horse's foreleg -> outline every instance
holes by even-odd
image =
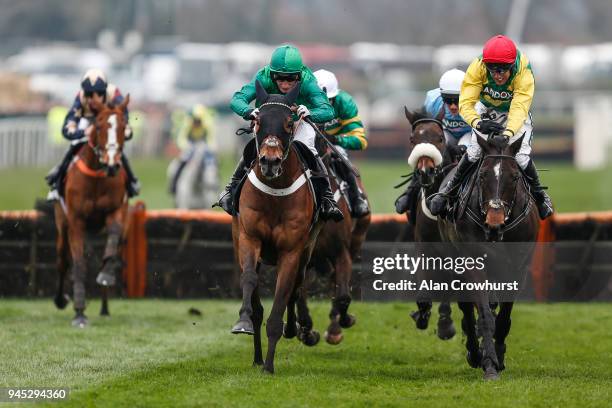
[[[467,360],[469,365],[474,368],[480,368],[482,357],[479,347],[478,338],[476,332],[476,321],[475,319],[473,303],[469,302],[458,302],[458,305],[463,314],[462,323],[462,329],[466,337]]]
[[[266,330],[268,338],[268,348],[266,358],[264,365],[264,370],[270,373],[274,373],[274,358],[276,345],[282,334],[283,328],[283,316],[294,288],[300,264],[300,252],[295,251],[281,257],[279,256],[278,262],[277,279],[273,304],[271,312],[267,322]]]
[[[297,329],[296,310],[296,303],[298,296],[298,292],[294,289],[289,299],[287,307],[287,321],[283,328],[283,337],[289,339],[293,338],[297,335],[298,327]]]
[[[86,307],[85,300],[85,291],[86,263],[84,255],[85,227],[84,222],[75,218],[69,224],[68,235],[72,260],[73,290],[75,317],[72,322],[72,326],[84,328],[88,323],[84,311]]]
[[[254,330],[252,318],[253,313],[251,296],[258,284],[258,275],[259,265],[258,261],[260,253],[261,244],[259,241],[251,240],[241,235],[239,249],[239,261],[242,272],[241,276],[242,300],[242,305],[239,312],[239,319],[232,329],[232,333],[237,334],[255,334]]]
[[[69,245],[67,239],[67,230],[66,221],[63,213],[58,214],[56,210],[57,239],[56,237],[56,251],[57,261],[56,261],[58,273],[58,286],[56,295],[54,299],[54,303],[58,309],[64,309],[67,305],[69,301],[68,297],[64,292],[64,283],[69,264]],[[63,212],[61,208],[58,211]]]
[[[123,234],[125,209],[122,207],[107,217],[106,222],[107,238],[103,258],[103,264],[102,268],[98,274],[96,280],[98,284],[105,287],[114,286],[116,282],[116,275],[120,272],[123,265],[121,258],[120,251],[121,239]]]
[[[331,344],[339,344],[342,340],[342,328],[351,328],[356,322],[356,318],[348,313],[348,309],[351,302],[350,288],[350,284],[352,272],[352,261],[348,249],[343,249],[336,258],[334,266],[335,272],[335,295],[332,301],[332,309],[330,313],[330,323],[325,337],[327,342]]]
[[[496,318],[494,340],[495,338],[495,349],[498,361],[498,367],[500,371],[505,369],[504,359],[506,350],[505,338],[508,336],[511,326],[511,317],[510,317],[513,306],[513,302],[503,302],[500,306],[500,310]]]
[[[482,335],[482,367],[484,371],[484,379],[487,380],[498,379],[499,375],[498,371],[499,365],[493,341],[493,337],[495,329],[495,320],[489,304],[487,294],[481,294],[477,303],[478,313],[478,323],[481,335]]]
[[[451,307],[449,302],[441,302],[438,309],[439,314],[437,334],[440,339],[445,340],[451,339],[456,333],[456,332],[451,315]]]
[[[261,341],[261,327],[263,320],[263,314],[264,310],[259,296],[258,290],[258,286],[256,286],[252,294],[251,298],[252,310],[253,310],[252,319],[254,327],[254,335],[253,339],[254,343],[254,354],[253,365],[258,366],[263,365],[263,361]]]

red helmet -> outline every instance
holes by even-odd
[[[510,64],[515,62],[517,52],[516,47],[513,41],[509,38],[503,35],[496,35],[488,40],[485,44],[483,50],[483,62],[488,63]]]

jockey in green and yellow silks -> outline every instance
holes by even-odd
[[[351,95],[344,91],[339,89],[337,78],[332,72],[322,69],[314,72],[318,85],[326,94],[334,110],[334,119],[325,123],[324,130],[330,141],[335,145],[337,150],[349,162],[347,150],[363,150],[368,146],[364,126],[358,113],[358,109]],[[355,173],[352,169],[344,168],[340,175],[347,183],[349,188],[348,193],[351,203],[352,215],[357,218],[362,217],[370,213],[367,200],[363,192],[359,187]]]
[[[482,153],[477,137],[486,138],[493,134],[501,134],[507,138],[510,144],[522,138],[521,146],[514,158],[526,174],[542,220],[553,214],[552,202],[541,185],[535,166],[530,157],[533,131],[530,110],[535,88],[534,76],[529,61],[525,55],[518,50],[512,40],[502,35],[497,35],[488,40],[484,46],[482,55],[473,60],[467,71],[462,84],[459,102],[459,111],[464,120],[472,127],[472,140],[466,152],[458,164],[454,177],[440,189],[440,193],[433,198],[430,204],[432,215],[440,214],[446,207],[449,192],[453,190],[461,181],[472,163],[480,159]]]

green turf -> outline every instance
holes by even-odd
[[[432,328],[418,332],[407,315],[414,305],[395,303],[380,304],[354,302],[350,309],[357,315],[358,324],[345,332],[345,341],[337,347],[323,344],[308,348],[293,340],[281,340],[277,349],[276,375],[269,376],[252,367],[252,337],[229,335],[229,329],[237,317],[238,301],[192,301],[130,300],[112,301],[110,319],[96,316],[99,302],[93,301],[88,308],[91,326],[83,330],[70,327],[71,311],[56,311],[49,300],[1,300],[0,305],[0,387],[70,387],[71,394],[66,406],[134,406],[409,406],[427,407],[454,406],[490,407],[505,406],[555,407],[588,407],[607,406],[612,398],[612,358],[609,333],[612,322],[608,304],[519,304],[514,309],[512,331],[508,339],[507,368],[500,381],[484,383],[481,370],[470,369],[465,361],[462,335],[445,342],[437,339]],[[312,302],[311,307],[316,328],[323,331],[328,311],[328,302]],[[203,317],[188,316],[190,306],[202,310]],[[460,313],[454,308],[456,326]],[[271,305],[266,301],[266,316]]]
[[[551,170],[541,174],[542,183],[550,187],[549,191],[558,211],[563,212],[612,210],[612,191],[609,187],[612,181],[612,167],[594,171],[577,171],[571,164],[548,163],[538,163],[539,167]],[[400,175],[408,173],[410,169],[405,161],[397,160],[393,161],[365,161],[357,162],[374,210],[378,213],[394,212],[394,202],[401,190],[392,189],[394,185],[403,180]],[[16,168],[0,170],[0,210],[32,209],[36,197],[44,197],[47,191],[43,178],[47,169]],[[145,201],[149,209],[171,208],[173,204],[170,196],[167,192],[166,170],[169,160],[165,159],[132,159],[134,169],[142,183],[142,193],[139,198]],[[222,156],[220,173],[222,186],[226,183],[235,166],[234,159]]]

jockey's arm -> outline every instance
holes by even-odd
[[[230,109],[238,115],[247,120],[249,119],[249,115],[253,108],[250,104],[256,97],[256,91],[255,82],[257,79],[259,72],[258,72],[249,83],[245,84],[239,91],[235,92],[231,100],[230,105]]]
[[[530,108],[533,98],[535,85],[534,84],[534,78],[531,69],[527,67],[521,67],[521,71],[514,77],[514,89],[512,101],[510,105],[506,127],[504,134],[509,137],[515,135],[521,128],[528,117]]]
[[[337,136],[337,144],[348,150],[363,150],[367,148],[367,140],[364,128],[359,116],[355,116],[346,120],[341,119],[338,126],[326,130],[326,133]]]
[[[459,113],[467,124],[474,128],[476,127],[478,121],[481,119],[479,114],[475,111],[475,104],[479,101],[481,92],[486,81],[486,69],[483,63],[479,59],[475,59],[470,65],[467,70],[461,87],[459,105]]]
[[[75,140],[83,138],[85,134],[83,129],[79,129],[79,122],[81,118],[82,114],[82,107],[80,99],[78,94],[72,106],[68,112],[64,120],[62,127],[62,134],[66,140]]]

